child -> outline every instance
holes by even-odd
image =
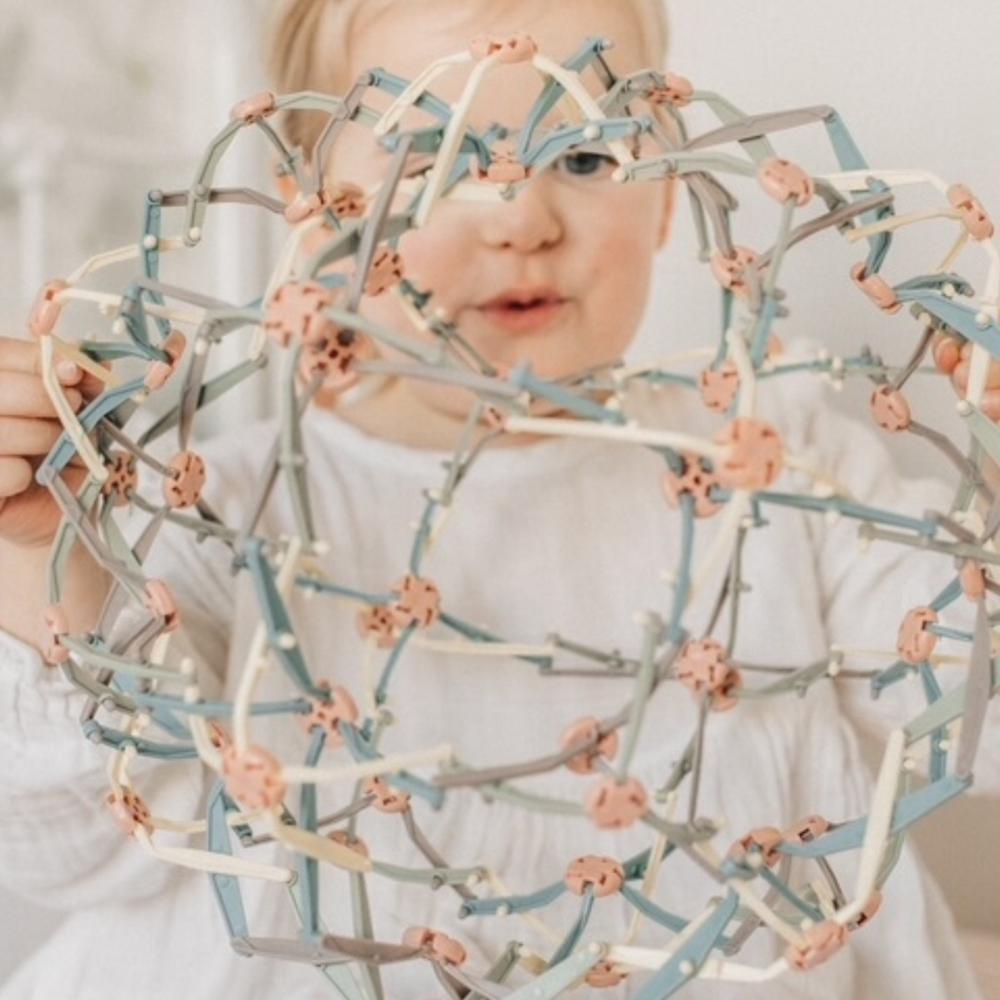
[[[329,987],[308,965],[232,955],[205,876],[154,862],[109,826],[103,813],[104,754],[81,743],[77,721],[79,697],[35,652],[45,558],[58,518],[46,494],[30,484],[30,462],[47,451],[59,433],[40,383],[34,344],[0,341],[0,400],[11,418],[0,463],[0,565],[18,567],[0,580],[0,621],[6,631],[1,667],[6,809],[0,831],[4,878],[72,914],[57,936],[9,985],[4,997],[327,996]],[[553,630],[575,643],[636,658],[644,635],[635,615],[669,599],[659,571],[678,559],[678,525],[653,498],[664,465],[658,453],[581,440],[508,435],[475,462],[427,567],[452,613],[504,636],[539,642]],[[426,288],[476,351],[502,370],[528,361],[537,375],[552,378],[612,365],[630,344],[645,303],[653,254],[668,236],[672,195],[664,184],[615,185],[606,158],[571,153],[508,203],[441,203],[426,228],[407,234],[400,245],[410,279]],[[659,0],[574,0],[573,11],[541,0],[475,1],[294,0],[276,23],[274,70],[277,89],[345,92],[360,70],[378,64],[410,79],[437,56],[461,50],[485,25],[503,35],[522,29],[560,59],[586,34],[615,38],[610,60],[617,73],[661,63],[666,34]],[[405,570],[423,494],[460,438],[471,405],[468,392],[414,379],[390,379],[334,411],[313,411],[304,425],[319,536],[332,542],[328,562],[338,577],[369,593],[385,592]],[[734,837],[764,823],[820,812],[838,821],[865,813],[871,792],[854,729],[877,731],[889,724],[864,691],[825,686],[801,702],[747,701],[713,725],[697,813],[728,815]],[[770,530],[747,544],[740,653],[750,663],[802,664],[827,657],[829,636],[849,636],[863,646],[927,592],[926,581],[897,550],[885,549],[856,565],[851,527],[827,528],[806,516],[776,512]],[[476,665],[418,648],[394,677],[384,751],[456,742],[484,767],[552,752],[552,735],[583,715],[606,716],[625,700],[618,678],[584,677],[557,686],[524,664]],[[907,853],[895,871],[875,926],[811,976],[736,987],[704,981],[686,987],[689,997],[869,997],[893,992],[915,999],[976,994],[937,894]],[[454,864],[483,861],[507,875],[513,892],[529,892],[560,876],[568,861],[585,852],[625,859],[649,843],[640,828],[598,831],[576,816],[545,817],[473,795],[449,796],[440,811],[419,813],[426,837]],[[246,578],[231,579],[227,553],[184,536],[160,554],[160,574],[174,585],[194,660],[232,697],[258,613]],[[817,435],[818,409],[810,389],[792,386],[766,404],[791,454],[808,454],[871,503],[894,511],[913,507],[913,493],[894,480],[865,432],[832,421]],[[543,956],[556,947],[521,924],[455,919],[455,897],[371,879],[377,938],[393,942],[411,923],[441,928],[466,944],[479,970],[517,933]],[[629,769],[654,788],[684,752],[698,709],[675,685],[660,685],[647,704],[650,720]],[[297,639],[311,664],[331,660],[330,679],[357,691],[362,650],[350,613],[337,608],[311,614],[296,605]],[[243,431],[208,450],[211,502],[226,523],[236,523],[258,469],[261,434]],[[686,393],[628,397],[628,415],[641,422],[706,432],[712,424]],[[515,70],[474,109],[472,124],[521,120],[536,92],[530,77]],[[96,620],[107,585],[79,553],[64,602],[79,629]],[[246,907],[254,938],[295,938],[294,923],[268,886],[249,885]],[[202,792],[203,775],[193,768],[166,778],[154,768],[142,777],[159,814],[171,815]],[[384,169],[384,155],[374,148],[341,143],[328,169],[339,180],[365,183]],[[670,874],[669,905],[692,914],[718,887],[691,865]],[[439,995],[442,988],[411,963],[384,973],[391,1000]],[[372,857],[396,861],[410,853],[390,815],[363,826]],[[587,933],[593,940],[622,940],[632,913],[615,899],[600,901]],[[258,534],[276,538],[295,529],[291,504],[279,494],[265,512]],[[564,771],[539,777],[536,791],[579,800],[581,779]],[[395,330],[408,327],[396,299],[368,300],[365,313]],[[92,377],[65,371],[76,405],[98,391]],[[740,956],[761,967],[776,958],[770,944],[753,940]],[[692,602],[689,621],[708,627],[713,588]],[[899,608],[862,597],[889,577]],[[323,914],[333,933],[352,933],[344,910]],[[308,148],[314,137],[303,120],[291,140]],[[642,975],[625,978],[619,995],[640,990]],[[775,608],[796,625],[791,634],[772,620]],[[580,666],[569,653],[557,665]]]

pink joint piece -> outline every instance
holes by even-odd
[[[161,349],[168,355],[169,361],[152,361],[148,367],[144,381],[145,388],[150,392],[160,390],[169,380],[176,370],[185,351],[187,342],[184,334],[178,330],[171,330],[161,345]]]
[[[959,579],[963,592],[967,599],[974,602],[982,599],[986,592],[986,583],[985,572],[982,566],[977,560],[968,559],[963,562],[959,571]]]
[[[336,830],[328,834],[328,838],[332,841],[345,847],[366,858],[370,857],[370,852],[368,846],[362,839],[350,836],[346,830]]]
[[[374,796],[372,804],[378,811],[389,813],[401,813],[409,809],[411,797],[408,793],[394,789],[380,777],[375,776],[367,779],[365,783],[365,793]]]
[[[357,613],[356,623],[359,634],[364,638],[375,636],[377,648],[390,649],[395,643],[397,634],[395,620],[391,609],[384,605],[368,606]]]
[[[165,477],[162,486],[165,502],[173,509],[183,509],[196,505],[201,498],[207,475],[204,460],[194,452],[184,450],[169,461],[169,467],[173,473],[170,477]]]
[[[716,513],[722,508],[723,504],[713,501],[710,496],[711,488],[719,483],[713,473],[703,467],[699,456],[685,452],[681,457],[685,464],[683,473],[678,474],[668,469],[662,476],[661,483],[664,495],[668,504],[675,509],[680,506],[682,494],[694,496],[694,516],[700,518],[707,517]]]
[[[911,422],[911,411],[905,395],[899,390],[887,385],[881,385],[874,390],[870,399],[870,406],[876,423],[885,430],[891,433],[899,432],[908,428]]]
[[[746,283],[744,276],[745,271],[759,256],[757,252],[746,246],[734,246],[732,255],[728,257],[717,251],[712,254],[710,261],[710,268],[713,275],[720,285],[738,295],[745,293]]]
[[[782,440],[775,429],[766,422],[752,418],[738,418],[723,426],[715,441],[727,448],[727,455],[715,465],[714,472],[722,486],[733,489],[759,490],[773,483],[781,472],[784,464]]]
[[[173,631],[179,625],[179,613],[170,589],[163,580],[151,579],[146,581],[144,605],[151,612],[163,618],[166,632]]]
[[[595,897],[599,898],[611,895],[619,891],[625,880],[624,867],[617,861],[609,857],[587,855],[575,859],[568,865],[564,880],[569,891],[581,897],[590,886]]]
[[[620,829],[630,826],[648,810],[648,794],[644,786],[638,779],[631,777],[620,783],[613,777],[608,777],[591,788],[586,797],[584,804],[585,811],[595,825],[603,829]]]
[[[486,172],[486,179],[491,182],[501,184],[511,184],[524,180],[529,175],[526,167],[517,161],[513,154],[507,155],[498,155],[494,158]]]
[[[363,188],[353,183],[345,181],[334,181],[327,186],[329,198],[329,207],[338,219],[363,216],[365,209],[366,200]]]
[[[600,757],[611,759],[616,755],[619,747],[619,739],[616,731],[612,730],[602,734],[599,720],[594,715],[575,720],[564,732],[559,740],[564,749],[582,742],[596,739],[594,746],[589,750],[575,756],[566,761],[567,768],[578,774],[594,773],[596,761]]]
[[[439,963],[460,966],[466,961],[467,955],[466,950],[461,943],[445,934],[426,927],[411,927],[404,932],[403,942],[412,947],[424,950],[428,958]]]
[[[404,274],[403,259],[399,252],[389,247],[381,247],[375,255],[364,287],[365,295],[376,296],[381,294],[401,281]]]
[[[110,454],[105,466],[108,476],[101,488],[102,495],[112,497],[113,506],[119,507],[127,504],[131,493],[137,488],[138,480],[138,474],[135,460],[131,454],[125,451],[117,450]]]
[[[664,76],[664,85],[651,87],[645,94],[646,99],[654,104],[661,104],[668,103],[679,108],[684,107],[690,104],[695,89],[687,77],[668,71]]]
[[[414,625],[424,628],[429,627],[437,620],[440,610],[441,592],[431,580],[408,574],[393,587],[393,592],[399,595],[392,609],[394,620],[399,628],[406,628]]]
[[[276,111],[276,95],[271,92],[265,91],[256,94],[236,104],[230,111],[230,119],[241,121],[245,124],[251,124],[259,122]]]
[[[714,412],[724,412],[728,410],[736,397],[739,387],[739,378],[735,363],[730,360],[725,360],[718,369],[708,368],[699,373],[698,384],[702,399],[706,407]]]
[[[826,833],[831,827],[831,822],[822,816],[814,814],[805,817],[784,831],[783,839],[790,842],[799,843],[806,843],[812,841]]]
[[[802,932],[806,942],[801,946],[791,945],[786,949],[785,956],[791,966],[802,971],[811,969],[823,963],[844,946],[848,939],[848,932],[846,927],[831,920],[827,920],[812,926]]]
[[[530,61],[538,53],[537,45],[531,36],[525,33],[517,33],[506,37],[484,34],[473,37],[469,44],[469,50],[475,60],[480,60],[498,54],[500,62],[509,64]]]
[[[474,159],[470,164],[470,172],[475,179],[487,181],[498,184],[512,184],[525,180],[531,171],[518,161],[514,144],[508,141],[496,141],[490,151],[491,163],[484,171]]]
[[[497,143],[491,151],[491,163],[485,173],[485,178],[491,182],[501,184],[511,184],[525,180],[528,175],[528,169],[517,160],[515,148]]]
[[[53,664],[64,663],[69,657],[69,650],[59,644],[60,637],[66,635],[69,630],[68,616],[61,604],[49,604],[43,609],[42,616],[44,625],[48,635],[49,641],[44,651],[46,661]]]
[[[757,175],[759,183],[767,194],[781,203],[794,199],[798,207],[806,205],[812,198],[815,193],[815,184],[813,179],[803,168],[788,160],[773,157],[761,164]]]
[[[69,287],[68,283],[61,279],[55,279],[47,282],[40,290],[29,314],[28,327],[32,335],[36,337],[41,337],[49,335],[55,326],[63,307],[54,300],[57,293]]]
[[[319,698],[313,699],[311,711],[307,714],[300,716],[300,724],[309,733],[315,726],[327,731],[329,744],[338,746],[343,744],[343,737],[339,729],[342,722],[355,723],[359,716],[359,710],[354,700],[344,687],[338,686],[331,688],[327,682],[320,682],[318,686],[330,690],[330,699],[324,700]]]
[[[729,665],[726,648],[715,639],[706,638],[699,640],[689,640],[681,650],[675,668],[675,676],[697,696],[707,693],[711,696],[713,711],[725,711],[735,706],[738,700],[731,695],[732,690],[742,684],[739,671]]]
[[[327,391],[342,392],[356,384],[359,379],[358,373],[352,370],[353,364],[367,347],[367,341],[360,335],[352,331],[339,330],[331,323],[329,328],[330,334],[329,338],[323,345],[308,345],[301,355],[299,365],[299,374],[305,382],[309,383],[317,372],[323,374],[322,388]]]
[[[968,233],[977,241],[989,240],[994,234],[994,226],[989,215],[978,200],[967,186],[962,184],[955,184],[948,188],[947,196],[951,205],[961,212],[961,220]]]
[[[606,988],[618,985],[628,976],[619,966],[605,960],[597,963],[588,973],[585,978],[587,985],[596,988]]]
[[[753,853],[758,854],[768,867],[772,867],[778,863],[780,856],[777,849],[784,838],[780,830],[774,827],[767,826],[754,829],[731,845],[728,853],[730,858],[742,863]]]
[[[331,199],[329,193],[321,187],[318,191],[305,195],[300,193],[285,209],[283,215],[287,222],[294,225],[313,217],[331,207]]]
[[[899,629],[897,640],[897,652],[905,662],[915,665],[927,660],[938,643],[938,636],[927,630],[927,626],[938,622],[938,615],[928,606],[918,606],[907,612]]]
[[[858,929],[871,921],[880,909],[883,901],[883,894],[878,890],[874,890],[866,902],[862,910],[853,923],[849,926],[849,930],[853,931]]]
[[[151,812],[141,797],[130,788],[123,788],[118,792],[109,792],[105,798],[105,803],[115,821],[126,836],[133,836],[139,827],[143,828],[151,834],[154,828],[151,822]]]
[[[334,336],[334,325],[322,311],[334,302],[334,292],[315,281],[289,281],[278,288],[265,310],[264,328],[269,337],[282,347],[287,347],[294,337],[306,345],[325,346]]]
[[[250,746],[241,754],[234,744],[224,750],[222,761],[222,773],[228,791],[241,804],[252,809],[272,809],[282,804],[286,791],[286,786],[281,776],[281,763],[264,748]]]
[[[168,355],[172,363],[176,364],[183,356],[185,352],[187,343],[187,339],[184,333],[176,329],[171,329],[167,336],[162,342],[160,346],[163,351]]]
[[[865,264],[861,262],[853,266],[850,272],[851,278],[862,291],[883,311],[890,314],[898,312],[902,307],[895,292],[889,284],[878,274],[866,275]]]

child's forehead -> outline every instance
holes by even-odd
[[[490,33],[502,37],[525,31],[534,38],[540,50],[560,61],[570,55],[587,36],[599,35],[613,39],[616,49],[612,59],[624,71],[642,68],[647,64],[641,21],[632,0],[565,0],[556,4],[553,0],[387,0],[369,5],[362,4],[352,21],[349,45],[352,76],[374,65],[410,78],[436,60],[465,49],[473,36]]]
[[[467,50],[472,37],[484,34],[504,37],[523,32],[531,35],[541,52],[560,61],[575,52],[586,37],[597,35],[612,39],[614,46],[609,58],[616,72],[628,72],[648,65],[641,25],[630,0],[565,0],[559,4],[544,0],[386,0],[372,5],[361,5],[351,27],[349,45],[351,79],[366,69],[377,66],[407,79],[414,79],[437,60]],[[515,128],[522,122],[541,91],[545,80],[529,63],[503,67],[477,95],[468,120],[477,127],[496,122]],[[469,65],[440,75],[430,87],[436,95],[450,102],[458,102],[469,79]],[[377,97],[370,94],[369,101],[378,105]],[[592,90],[600,90],[595,79]]]

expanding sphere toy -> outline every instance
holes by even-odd
[[[48,654],[88,696],[83,733],[110,750],[108,806],[128,836],[163,861],[208,872],[235,949],[316,964],[337,994],[355,1000],[381,996],[381,965],[426,959],[449,996],[553,999],[583,980],[598,988],[642,975],[641,1000],[670,997],[695,977],[754,982],[823,962],[874,916],[907,829],[970,785],[987,702],[999,683],[991,648],[999,503],[980,472],[986,460],[1000,461],[1000,433],[980,407],[989,359],[1000,354],[1000,266],[990,220],[970,190],[918,171],[871,170],[834,110],[822,106],[751,116],[675,74],[649,71],[616,78],[603,58],[608,42],[590,38],[562,64],[539,53],[530,37],[480,38],[411,81],[372,69],[345,96],[261,94],[241,103],[212,143],[186,192],[150,191],[139,245],[102,255],[42,291],[29,324],[42,345],[46,384],[66,431],[38,471],[65,514],[51,561]],[[509,198],[566,156],[613,158],[613,184],[684,182],[710,271],[721,288],[722,334],[710,355],[541,378],[528,365],[502,371],[465,339],[461,327],[427,307],[431,292],[408,278],[400,237],[426,224],[443,199]],[[678,518],[681,543],[669,607],[642,615],[636,655],[556,636],[499,635],[459,616],[424,564],[482,451],[507,434],[590,437],[663,456],[664,517]],[[374,376],[439,382],[469,391],[468,430],[436,482],[429,482],[410,552],[399,552],[399,576],[374,593],[323,569],[329,546],[316,527],[301,426],[316,393],[359,391]],[[886,633],[893,650],[885,669],[851,670],[852,651],[834,646],[821,661],[783,667],[742,661],[736,654],[743,547],[779,506],[859,521],[863,539],[923,549],[943,567],[938,588]],[[918,676],[927,705],[891,733],[867,816],[773,816],[773,825],[727,834],[697,810],[706,735],[721,712],[831,684],[870,684],[874,695]],[[382,746],[409,705],[392,697],[398,673],[414,649],[533,665],[554,686],[563,674],[616,679],[619,701],[609,713],[579,718],[541,758],[477,766],[467,746]],[[952,508],[915,517],[864,505],[786,446],[759,408],[769,382],[796,371],[834,381],[872,379],[871,416],[887,433],[921,433],[960,477]],[[787,256],[829,229],[868,249],[849,277],[887,315],[907,308],[923,331],[904,364],[886,365],[866,350],[851,358],[785,356],[772,328],[786,311],[778,282]],[[516,893],[480,858],[446,858],[421,825],[430,812],[461,795],[506,802],[525,812],[571,814],[598,829],[643,830],[645,849],[624,860],[593,854],[570,858],[549,884]],[[203,689],[201,663],[171,653],[179,618],[170,579],[150,578],[144,567],[167,523],[220,551],[256,592],[261,616],[232,697],[213,698]],[[163,281],[161,264],[210,235],[213,214],[232,202],[284,216],[292,228],[266,288],[251,303],[231,304]],[[278,356],[282,369],[281,418],[237,523],[211,506],[212,467],[195,442],[201,412]],[[513,943],[472,969],[458,930],[415,926],[401,941],[381,940],[366,888],[378,879],[449,893],[468,925],[518,913],[552,945],[547,952]],[[972,370],[960,411],[973,436],[969,455],[914,419],[904,390],[938,333],[964,345]],[[289,606],[296,592],[356,606],[365,662],[348,671],[307,660]],[[696,725],[682,759],[665,763],[654,788],[631,768],[653,693],[674,682],[696,700]],[[212,181],[230,143],[247,130],[262,131],[300,190],[289,206],[255,190],[218,188]],[[203,815],[153,815],[133,764],[140,756],[177,769],[196,759],[215,776]],[[517,131],[499,124],[478,132],[467,123],[475,95],[513,62],[538,70],[539,98]],[[669,384],[700,399],[718,426],[713,438],[629,420],[622,403],[637,387]],[[61,601],[67,555],[81,543],[114,579],[105,610],[87,633],[69,634]],[[368,127],[389,152],[387,176],[367,191],[322,175],[349,122]],[[945,219],[951,242],[930,271],[891,283],[885,276],[896,231]],[[732,181],[749,177],[779,208],[774,242],[756,250],[734,243]],[[284,887],[302,929],[297,939],[262,938],[248,922],[243,887],[256,881]],[[717,887],[702,909],[667,910],[655,895],[671,866],[696,865]],[[776,133],[821,127],[839,167],[810,172],[775,151]],[[368,850],[362,838],[380,813],[394,818],[425,865],[406,866]],[[311,156],[287,147],[271,122],[292,111],[318,111],[329,118]],[[65,357],[101,378],[107,389],[77,416],[54,375]],[[607,896],[620,896],[635,914],[622,940],[591,940],[588,920]],[[322,892],[335,873],[346,872],[354,934],[326,932]],[[378,324],[359,312],[363,296],[395,295],[426,340]],[[111,320],[103,334],[76,344],[60,337],[60,312],[71,306]],[[295,513],[294,537],[266,537],[261,514],[275,490],[289,491]],[[942,636],[965,648],[966,680],[945,693],[934,676]],[[535,791],[529,779],[567,769],[581,776],[574,802]],[[140,273],[121,293],[87,287],[105,266],[137,259]],[[762,967],[739,959],[744,942],[770,933],[783,941],[784,956]],[[953,268],[966,247],[984,255],[988,273],[981,293]],[[711,622],[694,630],[688,615],[695,594],[721,579]],[[239,331],[250,331],[243,360],[211,376],[209,362]],[[442,74],[468,72],[460,100],[448,104],[431,89]],[[972,628],[942,624],[941,616],[968,599],[975,612]],[[293,760],[271,733],[302,728],[302,754]],[[161,417],[135,431],[150,396],[168,399]],[[927,206],[901,213],[897,203],[908,191],[930,192]],[[67,485],[66,468],[79,457],[88,474],[77,490]],[[842,852],[856,853],[851,885],[838,872]],[[719,124],[696,133],[693,114],[707,108]],[[284,681],[283,698],[261,697],[264,679]],[[383,113],[365,103],[373,90],[393,98]],[[580,899],[572,921],[557,918],[569,895]],[[658,946],[638,943],[639,926],[655,928]],[[152,446],[173,437],[177,447],[165,460]],[[796,491],[784,471],[800,473],[809,487]],[[341,683],[345,672],[363,678],[361,690]],[[580,79],[587,73],[601,83],[598,97]],[[577,667],[561,670],[556,656],[569,653]],[[196,847],[170,841],[171,831],[191,837]],[[428,124],[401,128],[415,110]],[[143,528],[127,539],[126,513]]]

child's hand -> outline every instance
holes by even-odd
[[[958,395],[964,398],[968,384],[971,354],[973,345],[970,341],[941,333],[935,333],[932,343],[933,358],[938,369],[950,377],[953,387]],[[985,415],[994,422],[1000,424],[1000,363],[995,359],[990,359],[985,389],[980,405]],[[1000,467],[985,453],[981,470],[985,482],[995,491],[1000,490]],[[983,505],[980,511],[985,519],[987,512]]]
[[[60,512],[48,491],[34,482],[34,474],[41,461],[57,440],[62,430],[41,378],[41,352],[37,341],[0,337],[0,539],[19,547],[48,547],[60,523]],[[66,390],[67,399],[74,410],[79,410],[85,401],[97,395],[102,388],[100,382],[74,364],[60,362],[59,377]],[[69,470],[69,481],[83,478],[84,472],[82,468]]]
[[[934,361],[939,370],[950,377],[953,387],[958,395],[964,397],[968,384],[971,354],[973,346],[972,342],[941,333],[935,333],[932,345],[932,349]],[[1000,423],[1000,362],[994,359],[990,361],[985,391],[980,405],[984,413],[994,421]]]

